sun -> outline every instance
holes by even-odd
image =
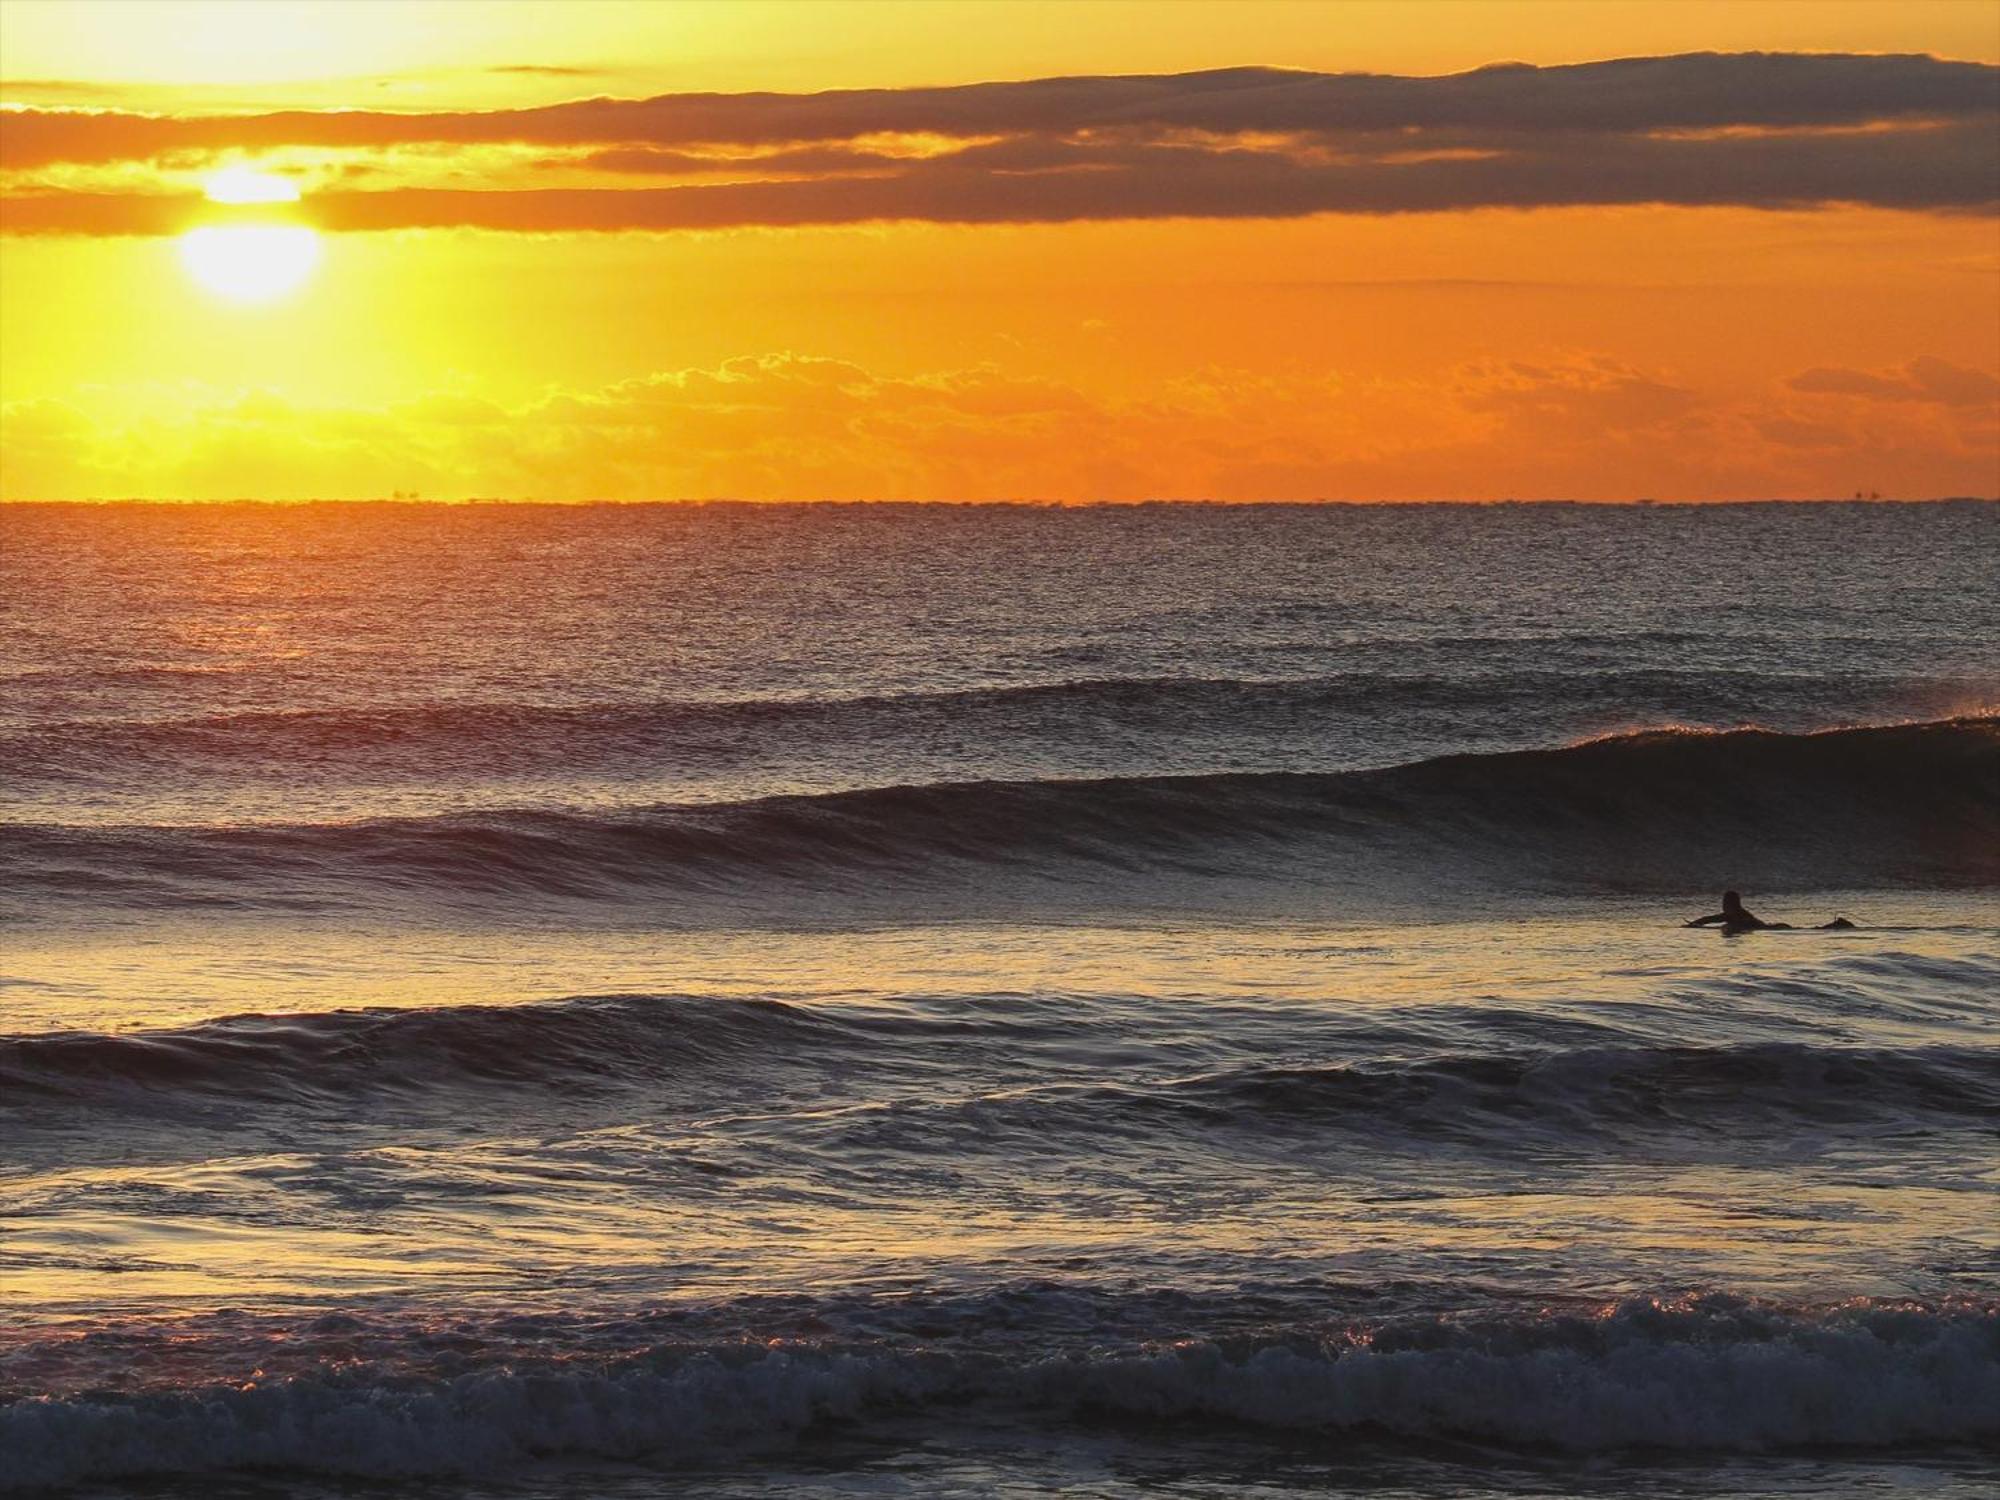
[[[256,225],[252,226],[208,226],[189,230],[180,237],[180,251],[185,268],[203,287],[230,300],[248,303],[269,301],[299,287],[312,272],[320,256],[319,237],[313,230],[297,226]]]
[[[258,222],[198,226],[182,233],[178,245],[186,271],[204,288],[228,300],[245,304],[267,302],[295,290],[309,277],[320,259],[320,237],[314,230],[294,223]],[[287,178],[237,166],[220,170],[205,180],[205,194],[211,202],[231,205],[287,204],[299,200],[298,188]]]
[[[300,196],[299,189],[292,180],[284,176],[238,165],[218,170],[203,179],[204,194],[209,201],[227,204],[260,204],[297,202]]]

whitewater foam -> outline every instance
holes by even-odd
[[[1105,1349],[1051,1351],[776,1342],[657,1346],[594,1362],[587,1350],[439,1376],[399,1376],[394,1365],[361,1364],[313,1375],[246,1379],[176,1388],[16,1398],[0,1408],[0,1485],[23,1488],[99,1479],[270,1467],[298,1473],[387,1477],[494,1473],[550,1456],[625,1459],[696,1456],[788,1439],[817,1425],[862,1423],[885,1414],[1001,1406],[1039,1425],[1111,1416],[1426,1440],[1458,1439],[1577,1452],[1641,1449],[1753,1452],[1826,1446],[1855,1450],[1922,1442],[1984,1443],[2000,1439],[2000,1311],[1981,1305],[1864,1304],[1795,1312],[1715,1298],[1608,1306],[1596,1314],[1439,1319]]]

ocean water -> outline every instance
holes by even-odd
[[[0,1490],[173,1497],[1132,1495],[1992,1495],[2000,1456],[2000,506],[918,507],[0,507]],[[1685,930],[1729,886],[1786,932]]]

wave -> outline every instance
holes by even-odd
[[[697,1074],[705,1064],[751,1049],[785,1048],[790,1053],[847,1031],[843,1023],[776,1000],[604,995],[514,1006],[464,1006],[410,1009],[375,1008],[292,1015],[242,1014],[182,1028],[121,1033],[58,1032],[0,1037],[0,1086],[16,1100],[67,1098],[96,1103],[146,1091],[250,1101],[336,1099],[389,1092],[425,1092],[454,1085],[539,1083],[571,1089]]]
[[[1414,1161],[1433,1174],[1446,1160],[1569,1162],[1639,1156],[1651,1164],[1726,1151],[1733,1161],[1756,1159],[1768,1148],[1790,1157],[1802,1139],[1879,1144],[1885,1132],[1987,1134],[2000,1116],[2000,1052],[1968,1048],[1828,1048],[1774,1045],[1725,1047],[1591,1048],[1517,1055],[1452,1055],[1394,1064],[1250,1065],[1189,1077],[1045,1084],[953,1097],[938,1089],[863,1109],[826,1111],[785,1121],[762,1118],[760,1149],[807,1148],[818,1160],[877,1162],[898,1157],[919,1170],[938,1161],[1076,1159],[1101,1167],[1116,1160],[1143,1174],[1176,1157],[1235,1161],[1237,1150],[1281,1149],[1296,1160],[1357,1153],[1377,1161]]]
[[[1451,715],[1459,732],[1513,740],[1524,711],[1559,703],[1574,723],[1674,719],[1722,725],[1749,719],[1798,727],[1833,716],[1902,716],[1980,699],[1983,685],[1959,678],[1915,682],[1856,674],[1835,678],[1750,672],[1607,669],[1586,661],[1581,671],[1502,667],[1489,672],[1355,671],[1296,678],[1162,677],[1094,678],[941,691],[800,697],[602,703],[480,702],[357,705],[304,709],[239,708],[192,716],[56,718],[0,734],[0,757],[17,781],[64,783],[139,775],[150,769],[219,774],[260,770],[281,779],[301,765],[368,776],[501,776],[597,769],[693,771],[786,752],[823,756],[831,747],[892,752],[908,736],[954,732],[974,739],[1086,746],[1152,732],[1182,743],[1307,740],[1339,724],[1394,714]],[[122,686],[127,678],[173,686],[193,673],[148,671],[80,675],[78,686]]]
[[[946,1425],[997,1408],[1017,1427],[1113,1417],[1358,1436],[1393,1442],[1461,1441],[1582,1453],[1637,1449],[1724,1452],[1990,1443],[2000,1438],[2000,1310],[1982,1303],[1859,1302],[1825,1309],[1790,1309],[1713,1296],[1623,1302],[1582,1315],[1521,1313],[1431,1317],[1231,1335],[1077,1347],[1046,1339],[997,1344],[942,1338],[840,1344],[777,1340],[661,1344],[604,1355],[586,1341],[558,1352],[484,1351],[464,1326],[451,1330],[449,1369],[397,1360],[372,1340],[369,1357],[355,1358],[352,1319],[297,1328],[282,1350],[298,1373],[248,1373],[274,1346],[250,1345],[235,1377],[124,1391],[23,1394],[0,1406],[1,1482],[18,1488],[259,1468],[318,1475],[397,1477],[496,1474],[534,1463],[698,1458],[794,1438],[812,1429],[922,1414]],[[196,1366],[196,1351],[181,1347],[174,1368]]]
[[[1033,897],[1038,888],[1095,885],[1109,898],[1144,898],[1149,883],[1221,876],[1349,900],[1386,887],[1435,895],[1447,889],[1705,892],[1723,884],[1812,890],[1899,883],[1963,888],[2000,883],[2000,715],[1791,735],[1763,729],[1643,731],[1546,750],[1453,756],[1374,771],[947,783],[590,813],[507,811],[322,824],[111,827],[17,824],[0,847],[0,874],[17,893],[283,909],[415,899],[718,897],[739,920],[773,896],[836,917],[913,899],[935,905],[944,895]]]
[[[824,1069],[842,1051],[841,1077],[888,1067],[932,1085],[868,1108],[804,1114],[802,1130],[844,1134],[871,1151],[1007,1150],[1009,1143],[1070,1134],[1109,1151],[1127,1139],[1154,1145],[1163,1132],[1364,1133],[1379,1146],[1461,1142],[1486,1153],[1535,1142],[1740,1129],[1751,1122],[1825,1128],[2000,1120],[2000,1050],[1955,1044],[1888,1048],[1773,1041],[1702,1046],[1637,1043],[1607,1029],[1552,1022],[1546,1042],[1477,1052],[1472,1031],[1413,1056],[1410,1037],[1365,1030],[1341,1039],[1353,1061],[1239,1063],[1191,1074],[1125,1062],[1110,1082],[1079,1035],[1091,1022],[1077,1014],[1052,1038],[1044,1007],[1033,1001],[988,1006],[974,1022],[959,1001],[927,1013],[904,1007],[829,1012],[773,1000],[616,994],[527,1004],[233,1016],[182,1028],[122,1033],[57,1032],[0,1037],[0,1095],[18,1109],[147,1107],[147,1099],[365,1110],[386,1095],[405,1095],[456,1110],[455,1092],[487,1085],[571,1098],[678,1083],[700,1098],[724,1067],[771,1079],[780,1068]],[[982,1059],[1021,1059],[1050,1047],[1048,1082],[970,1093],[966,1080]]]
[[[1521,1055],[1446,1056],[1402,1065],[1260,1066],[1205,1075],[1177,1083],[1162,1100],[1208,1120],[1224,1121],[1243,1113],[1310,1126],[1350,1116],[1427,1137],[1490,1139],[1504,1125],[1581,1134],[1608,1131],[1624,1134],[1651,1126],[1734,1129],[1751,1120],[1828,1124],[1947,1119],[2000,1120],[2000,1053],[1991,1049],[1937,1046],[1894,1049],[1761,1042],[1728,1046],[1597,1046]]]

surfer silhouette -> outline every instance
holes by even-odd
[[[1787,925],[1769,923],[1757,917],[1744,907],[1739,893],[1730,889],[1723,894],[1721,912],[1689,921],[1683,925],[1690,927],[1703,927],[1719,924],[1725,932],[1734,932],[1767,929]]]
[[[1718,925],[1725,934],[1759,930],[1793,930],[1792,924],[1766,921],[1756,916],[1743,906],[1740,894],[1733,890],[1723,892],[1721,912],[1685,922],[1684,926],[1694,928]],[[1844,917],[1836,917],[1816,930],[1851,930],[1856,925]]]

